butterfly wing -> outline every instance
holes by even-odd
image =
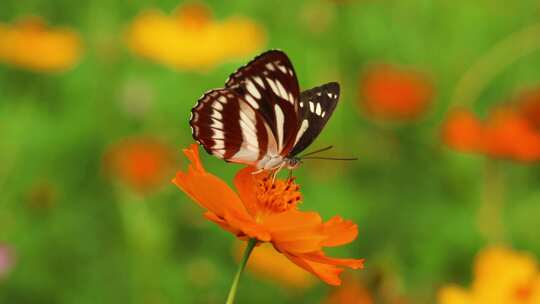
[[[297,132],[292,149],[287,156],[291,157],[294,156],[301,152],[313,142],[325,126],[337,105],[339,99],[340,89],[339,84],[335,82],[331,82],[305,91],[301,93],[299,105],[300,109],[301,117],[299,121],[299,127],[296,128]]]
[[[277,50],[270,50],[260,55],[231,75],[226,83],[226,87],[232,90],[250,105],[263,117],[276,141],[279,154],[283,156],[288,155],[292,145],[290,144],[295,137],[298,126],[299,116],[299,98],[300,94],[298,82],[292,64],[287,56],[284,52]]]
[[[233,90],[226,89],[211,90],[203,95],[192,110],[190,121],[193,138],[204,147],[207,152],[227,161],[257,166],[259,160],[263,158],[266,153],[278,153],[276,141],[268,125],[260,114],[246,101]]]

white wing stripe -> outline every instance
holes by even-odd
[[[221,113],[215,109],[213,109],[211,116],[211,117],[216,119],[218,120],[222,120],[223,118]]]
[[[275,104],[274,106],[274,110],[276,119],[276,126],[278,138],[278,150],[281,151],[283,147],[283,143],[284,123],[284,115],[279,105]]]
[[[215,102],[210,105],[215,109],[219,111],[222,111],[223,109],[223,105],[219,102]]]
[[[223,124],[222,122],[212,118],[212,122],[211,127],[214,128],[219,129],[223,129]]]
[[[245,98],[248,103],[254,108],[257,109],[259,108],[259,104],[255,101],[251,95],[245,95]]]
[[[259,99],[261,98],[261,94],[260,93],[255,86],[251,80],[247,80],[246,83],[246,88],[251,95],[257,99]]]
[[[266,78],[266,79],[269,84],[271,88],[275,95],[280,96],[280,92],[273,80],[269,78]]]
[[[296,145],[302,136],[308,128],[309,126],[309,121],[306,119],[304,119],[300,127],[296,137],[295,140],[294,144]]]
[[[212,139],[224,139],[224,132],[222,130],[212,129],[213,133],[214,133],[212,137]]]
[[[258,85],[264,88],[265,87],[264,84],[263,80],[259,77],[258,76],[254,76],[253,78],[257,84],[260,84]]]
[[[275,82],[279,91],[279,97],[280,95],[283,99],[288,100],[289,98],[287,92],[279,80],[275,79],[277,80]]]
[[[224,141],[225,140],[219,140],[215,139],[214,141],[214,145],[212,147],[213,150],[219,149],[223,149],[225,148]]]
[[[321,115],[321,111],[322,111],[320,103],[318,102],[316,106],[316,110],[315,111],[316,115],[320,115],[319,116]]]

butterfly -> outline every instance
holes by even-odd
[[[332,82],[301,92],[292,63],[284,52],[277,50],[271,50],[261,54],[232,74],[227,80],[224,88],[210,90],[201,96],[191,111],[190,125],[193,137],[209,153],[225,161],[250,165],[262,170],[271,170],[284,168],[295,169],[300,163],[300,159],[297,155],[310,145],[323,129],[336,107],[339,98],[340,88],[338,82]]]

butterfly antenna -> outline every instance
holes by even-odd
[[[333,145],[331,145],[317,150],[306,153],[301,156],[297,157],[301,159],[302,159],[307,156],[315,154],[329,150],[333,148]]]
[[[336,160],[347,161],[351,161],[358,160],[358,158],[345,158],[327,157],[306,157],[308,158],[303,158],[303,160],[310,159],[330,160]]]

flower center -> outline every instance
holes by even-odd
[[[263,213],[281,213],[295,208],[298,203],[301,199],[300,188],[294,181],[294,177],[287,180],[280,180],[276,179],[274,180],[270,177],[264,177],[258,181],[256,193],[259,211]]]

